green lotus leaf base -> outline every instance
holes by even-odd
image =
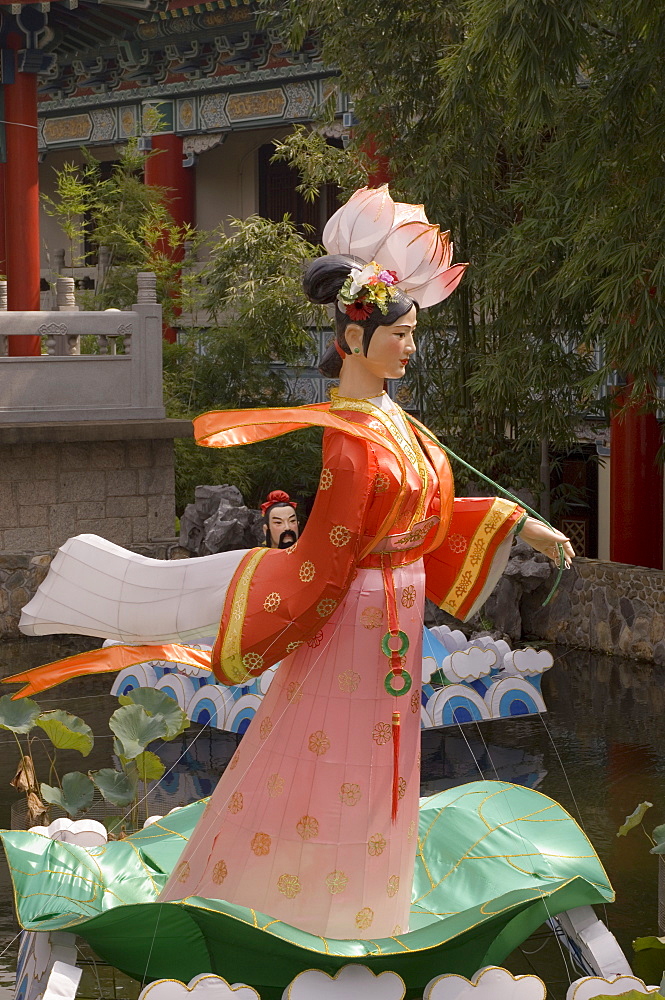
[[[593,847],[571,816],[558,804],[535,790],[498,781],[479,781],[439,793],[421,803],[409,933],[373,940],[339,940],[319,938],[254,910],[223,901],[191,896],[168,904],[156,900],[208,800],[188,805],[126,839],[88,850],[25,831],[0,831],[11,870],[20,926],[31,931],[70,930],[84,938],[102,959],[138,980],[172,978],[187,982],[199,973],[210,972],[257,988],[263,1000],[279,1000],[285,986],[303,969],[318,968],[332,975],[343,965],[360,961],[377,973],[392,969],[404,978],[408,998],[422,996],[423,988],[434,976],[448,971],[470,977],[480,966],[500,963],[549,917],[576,906],[613,901],[613,891]]]

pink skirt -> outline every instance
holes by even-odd
[[[414,680],[410,692],[399,697],[387,693],[383,682],[391,664],[380,648],[388,626],[383,579],[380,569],[360,568],[346,597],[321,632],[282,663],[234,757],[219,783],[160,899],[173,900],[193,895],[221,899],[251,908],[316,935],[333,938],[378,938],[408,931],[419,803],[421,654],[425,580],[422,561],[393,570],[399,625],[411,641],[404,664]],[[393,771],[392,712],[400,711],[399,802],[396,822],[391,819]]]

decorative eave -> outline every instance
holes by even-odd
[[[165,12],[169,0],[47,0],[47,2],[30,4],[36,9],[45,14],[47,19],[47,37],[42,46],[45,52],[57,53],[59,57],[97,50],[101,47],[109,46],[130,35],[134,36],[140,24]],[[18,13],[28,5],[13,3],[8,8],[14,13]]]
[[[159,15],[161,19],[175,18],[219,10],[223,10],[246,7],[251,8],[255,6],[254,0],[211,0],[211,2],[193,3],[189,0],[169,0],[167,9],[160,11]]]

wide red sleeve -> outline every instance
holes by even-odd
[[[237,569],[226,595],[219,632],[212,656],[212,666],[219,680],[227,684],[241,684],[256,676],[315,636],[330,617],[348,590],[360,551],[378,464],[368,441],[337,431],[327,430],[324,435],[323,467],[316,499],[305,529],[297,543],[286,550],[259,548],[249,550]]]
[[[482,605],[496,584],[507,562],[512,540],[513,529],[524,512],[516,503],[498,498],[456,498],[453,502],[453,511],[447,533],[441,544],[424,558],[427,597],[439,607],[461,620],[469,619]]]

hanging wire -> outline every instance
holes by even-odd
[[[468,748],[475,765],[484,781],[485,780],[482,769],[464,732],[462,724],[457,719],[453,712],[453,718]],[[513,827],[522,840],[525,861],[529,861],[531,856],[528,852],[526,839],[509,803],[509,809],[513,819]],[[564,948],[558,936],[554,934],[558,944],[569,985],[572,981],[572,975],[566,957]],[[497,780],[499,780],[498,772],[492,756],[476,721],[476,723],[486,754]],[[546,896],[542,889],[538,888],[541,901],[550,921],[553,920]],[[424,604],[419,610],[421,628],[424,627]],[[535,865],[532,860],[532,875],[536,877]]]

